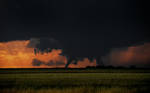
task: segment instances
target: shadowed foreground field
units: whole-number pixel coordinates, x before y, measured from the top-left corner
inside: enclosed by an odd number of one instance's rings
[[[116,72],[116,74],[114,70],[112,74],[109,70],[104,72],[105,71],[101,71],[104,73],[97,72],[93,70],[89,70],[90,73],[86,72],[79,73],[80,71],[75,72],[77,73],[72,73],[68,71],[68,73],[64,73],[60,71],[60,73],[55,73],[49,72],[51,73],[45,72],[47,73],[42,73],[42,71],[39,73],[27,73],[27,71],[20,71],[18,70],[19,73],[9,73],[13,71],[4,71],[3,69],[3,73],[0,74],[0,93],[147,93],[150,89],[150,73],[144,73],[132,70],[131,73],[129,73],[130,71],[125,72],[127,71]]]

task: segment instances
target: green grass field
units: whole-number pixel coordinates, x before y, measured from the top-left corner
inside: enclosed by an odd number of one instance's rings
[[[34,69],[35,70],[30,69],[24,70],[10,70],[2,69],[0,75],[0,93],[148,93],[146,92],[150,90],[150,75],[149,70],[144,71],[137,69],[139,70],[119,70],[113,69],[115,70],[110,69],[94,70],[67,70],[50,70],[50,69],[47,71],[43,69],[39,69],[39,73]]]

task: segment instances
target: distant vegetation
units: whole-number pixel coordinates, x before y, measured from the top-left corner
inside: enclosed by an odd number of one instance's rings
[[[35,73],[150,73],[150,68],[131,68],[119,67],[115,67],[109,66],[107,67],[95,67],[79,68],[0,68],[0,74],[9,74],[24,73],[32,73],[30,74]]]

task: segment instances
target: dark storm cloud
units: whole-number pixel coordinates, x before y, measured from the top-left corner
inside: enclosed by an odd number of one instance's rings
[[[149,22],[150,16],[147,11],[149,10],[149,3],[146,4],[139,0],[67,0],[63,1],[51,0],[10,0],[9,5],[8,14],[7,16],[5,12],[1,12],[1,19],[4,19],[0,23],[7,25],[1,27],[5,29],[2,29],[0,35],[0,41],[19,40],[27,40],[33,37],[37,37],[32,39],[28,46],[28,47],[32,47],[37,49],[42,53],[46,51],[48,52],[52,51],[48,49],[54,48],[55,49],[60,48],[60,41],[63,46],[63,54],[67,56],[68,60],[68,64],[74,60],[81,58],[87,58],[92,59],[96,58],[98,60],[97,63],[101,65],[103,64],[100,59],[102,56],[106,56],[112,48],[118,48],[133,45],[140,42],[150,41],[149,34],[149,26],[150,28]],[[43,39],[39,39],[43,37],[52,37],[56,38],[59,42],[52,40],[47,39],[49,38]]]
[[[47,64],[45,65],[52,66],[56,64],[52,61],[50,61],[46,63]]]
[[[61,62],[56,62],[56,66],[66,65],[64,64],[66,63],[59,61]]]
[[[72,41],[73,43],[75,38],[84,39],[82,38],[87,38],[100,37],[95,40],[93,40],[94,42],[99,41],[103,45],[99,48],[106,46],[108,46],[103,44],[105,42],[112,41],[109,43],[119,40],[117,43],[128,41],[139,41],[147,39],[148,35],[146,31],[148,31],[147,25],[149,27],[147,23],[148,23],[149,18],[146,10],[149,9],[141,5],[144,4],[138,0],[82,0],[66,0],[64,1],[62,0],[58,2],[55,0],[11,0],[9,6],[9,14],[8,21],[9,27],[6,27],[10,30],[8,31],[3,31],[3,36],[2,40],[4,39],[8,40],[17,39],[29,39],[32,37],[43,37],[45,36],[50,37],[52,36],[57,38],[65,43],[71,42]],[[139,39],[141,36],[140,40]]]
[[[60,42],[52,38],[31,38],[29,44],[26,46],[30,48],[34,48],[34,50],[35,54],[41,52],[42,53],[47,52],[47,53],[52,51],[52,49],[62,49],[62,47],[60,43],[58,43]]]
[[[61,48],[61,46],[59,42],[60,41],[58,41],[53,38],[31,38],[29,43],[27,47],[35,48],[39,48],[37,47],[42,48],[53,48],[51,49],[56,48]]]
[[[27,47],[32,48],[36,48],[36,46],[40,43],[40,39],[38,38],[31,38],[29,44],[28,43]]]
[[[44,64],[44,62],[36,59],[33,59],[32,64],[34,66],[39,66]]]
[[[50,61],[45,64],[45,65],[50,66],[64,66],[66,64],[63,62],[59,62],[61,61],[56,62]]]
[[[65,63],[60,61],[55,62],[51,60],[47,62],[38,60],[39,59],[33,59],[32,64],[34,66],[39,66],[43,65],[50,66],[57,66],[55,67],[59,66],[57,67],[61,66],[65,66]]]

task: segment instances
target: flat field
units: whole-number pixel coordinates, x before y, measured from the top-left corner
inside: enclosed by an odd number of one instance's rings
[[[134,70],[132,69],[0,69],[0,93],[148,93],[149,90],[150,92],[150,70],[142,70],[138,69]]]

